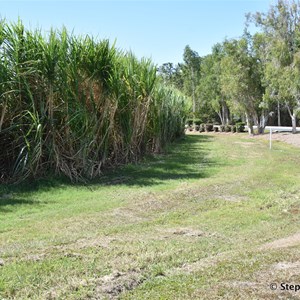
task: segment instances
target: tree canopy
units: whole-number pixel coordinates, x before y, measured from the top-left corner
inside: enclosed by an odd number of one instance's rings
[[[211,54],[202,57],[188,45],[183,50],[183,62],[176,65],[169,63],[165,64],[158,69],[166,83],[179,87],[191,100],[192,105],[191,118],[199,118],[202,123],[217,122],[223,124],[228,124],[241,119],[247,122],[250,133],[253,133],[253,125],[257,125],[258,133],[262,133],[268,123],[276,123],[276,115],[278,125],[282,125],[282,118],[285,125],[292,125],[295,133],[297,122],[297,117],[300,111],[300,2],[295,0],[288,1],[278,0],[276,4],[271,6],[266,13],[261,12],[249,13],[246,17],[246,25],[240,38],[227,39],[213,46]],[[249,24],[256,25],[257,33],[249,33]],[[287,116],[291,119],[285,118],[281,116]]]

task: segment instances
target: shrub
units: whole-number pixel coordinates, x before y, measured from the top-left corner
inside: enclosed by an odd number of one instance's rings
[[[192,126],[193,124],[198,125],[200,125],[201,121],[201,119],[187,119],[186,122],[187,125]]]
[[[231,125],[231,131],[232,133],[236,132],[236,126],[235,125]]]
[[[229,125],[225,125],[225,132],[230,132],[231,130],[231,126]]]
[[[220,132],[225,132],[225,125],[220,125]]]
[[[205,124],[205,130],[206,132],[210,132],[213,131],[213,124]]]
[[[244,132],[245,130],[245,123],[243,122],[239,122],[235,124],[236,126],[236,132]]]
[[[219,128],[216,126],[214,126],[213,129],[214,132],[219,132]]]
[[[187,118],[186,123],[189,127],[193,125],[193,119],[188,119]]]
[[[204,132],[205,130],[205,124],[200,124],[199,132]]]

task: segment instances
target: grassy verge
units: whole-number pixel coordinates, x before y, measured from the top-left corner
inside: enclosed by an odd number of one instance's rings
[[[100,181],[88,186],[72,185],[60,182],[49,184],[41,183],[32,189],[2,187],[2,194],[0,202],[0,298],[11,299],[198,299],[274,299],[281,297],[296,297],[300,292],[273,290],[268,286],[272,283],[300,284],[299,257],[300,194],[299,149],[278,142],[274,142],[274,149],[270,152],[266,141],[250,138],[245,135],[218,134],[188,136],[169,150],[166,154],[150,158],[138,165],[130,165],[106,175]]]

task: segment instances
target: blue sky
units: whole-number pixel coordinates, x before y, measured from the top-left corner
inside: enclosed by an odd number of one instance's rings
[[[117,47],[126,50],[131,50],[139,57],[151,57],[155,63],[160,64],[166,62],[181,63],[184,46],[188,45],[202,56],[208,54],[215,43],[221,42],[226,38],[232,38],[240,36],[243,32],[246,12],[266,11],[274,1],[270,0],[179,0],[134,0],[129,1],[125,0],[63,1],[4,1],[0,0],[0,16],[8,21],[16,21],[19,16],[26,26],[33,29],[40,28],[47,32],[51,27],[60,28],[64,25],[70,30],[74,30],[74,34],[90,34],[99,38],[109,38],[112,42],[116,40]]]

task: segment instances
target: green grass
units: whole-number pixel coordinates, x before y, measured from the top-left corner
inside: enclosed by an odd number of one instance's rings
[[[299,231],[300,219],[300,196],[299,149],[276,141],[273,150],[269,151],[267,142],[240,134],[209,134],[205,135],[190,135],[171,147],[165,154],[147,158],[138,165],[128,165],[105,174],[102,179],[87,185],[72,185],[60,180],[39,181],[33,184],[14,187],[1,186],[0,215],[0,256],[4,264],[0,268],[0,299],[214,299],[276,299],[281,293],[269,290],[269,284],[275,282],[300,283],[299,260],[299,241],[295,237],[293,242],[278,241],[278,247],[263,246],[278,239],[291,236]],[[282,292],[282,296],[292,300],[296,294]],[[279,263],[284,264],[285,268],[281,269]]]

